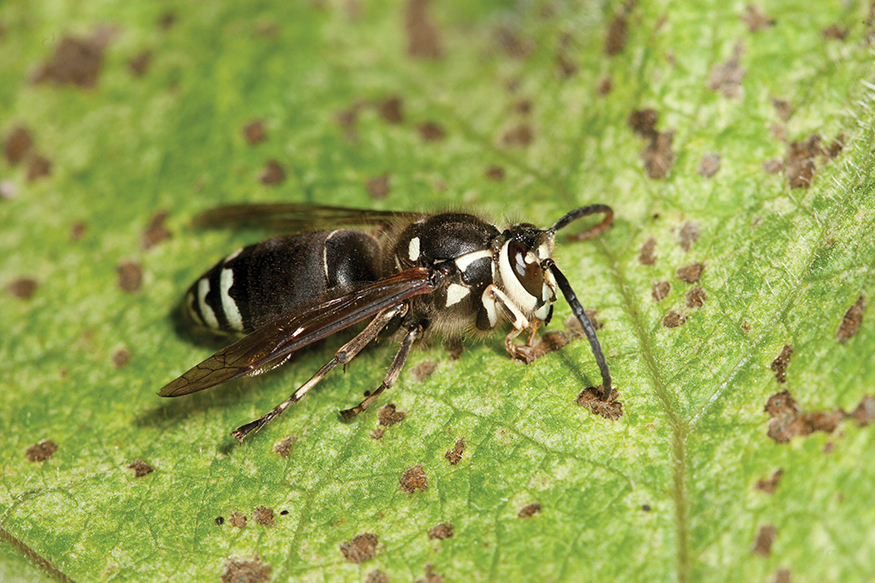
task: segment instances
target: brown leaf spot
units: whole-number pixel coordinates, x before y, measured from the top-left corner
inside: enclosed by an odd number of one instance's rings
[[[259,555],[255,554],[252,559],[228,559],[224,566],[225,569],[221,576],[222,583],[264,583],[270,581],[271,566],[263,562]]]
[[[668,132],[657,132],[650,139],[648,143],[640,152],[640,156],[644,163],[645,169],[649,178],[654,179],[662,179],[666,177],[671,166],[674,160],[674,153],[672,149],[672,143],[674,134],[673,130]]]
[[[125,348],[122,348],[113,353],[112,358],[113,365],[118,369],[124,367],[129,361],[131,357],[131,354],[129,350]]]
[[[51,160],[39,154],[35,154],[29,158],[27,169],[27,181],[34,181],[40,178],[48,176],[51,174],[52,164]]]
[[[811,186],[812,180],[816,172],[816,158],[824,153],[821,143],[821,137],[817,134],[813,134],[804,141],[790,143],[784,160],[785,173],[789,184],[791,188],[807,188]]]
[[[231,525],[241,529],[245,527],[247,523],[247,517],[240,512],[234,511],[229,516],[228,520]]]
[[[385,428],[381,426],[371,431],[370,435],[372,439],[377,440],[382,439],[382,438],[385,434]]]
[[[756,32],[762,29],[774,26],[776,21],[762,12],[756,7],[752,5],[748,5],[745,11],[741,16],[742,21],[746,24],[750,32]]]
[[[416,580],[415,583],[443,583],[443,575],[434,572],[432,564],[428,563],[425,567],[425,576]]]
[[[825,412],[802,413],[802,408],[792,397],[786,389],[770,397],[764,409],[770,416],[767,435],[779,443],[785,443],[798,436],[806,436],[816,431],[833,432],[839,423],[846,415],[841,409]]]
[[[671,286],[670,282],[666,281],[661,281],[653,284],[652,292],[652,296],[655,302],[659,303],[660,302],[667,297],[671,290]]]
[[[269,160],[259,177],[259,180],[266,185],[274,185],[284,181],[286,174],[284,168],[275,160]]]
[[[417,129],[422,140],[429,142],[441,140],[445,137],[445,131],[441,126],[434,122],[427,121],[420,124]]]
[[[694,263],[689,265],[683,266],[677,269],[676,274],[676,278],[686,283],[690,284],[698,282],[705,267],[705,265],[701,263]]]
[[[366,579],[366,583],[389,583],[389,578],[386,574],[379,570],[374,570],[368,574]]]
[[[845,40],[848,35],[848,29],[841,26],[837,24],[834,24],[827,27],[822,30],[822,35],[824,39],[829,40]]]
[[[135,478],[140,478],[145,476],[154,471],[152,467],[149,464],[142,460],[135,460],[126,467],[133,470]]]
[[[28,447],[25,452],[26,458],[32,462],[41,462],[50,459],[58,449],[57,444],[50,440],[44,439],[37,443]]]
[[[697,173],[707,178],[713,177],[716,174],[720,167],[721,157],[719,153],[709,153],[703,157],[697,169]]]
[[[464,436],[456,441],[452,450],[445,451],[444,457],[448,460],[451,465],[456,465],[459,463],[466,448],[466,442]]]
[[[22,161],[33,145],[33,140],[30,132],[24,126],[15,126],[7,135],[4,141],[4,155],[9,164],[14,166]]]
[[[650,108],[640,110],[634,110],[628,118],[627,123],[636,135],[643,138],[649,138],[653,136],[657,133],[655,127],[658,117],[658,112]]]
[[[440,32],[428,13],[429,0],[409,0],[405,12],[405,31],[408,43],[408,54],[415,58],[439,58],[442,54]]]
[[[653,237],[649,237],[644,243],[641,248],[638,256],[639,262],[643,265],[654,265],[656,258],[655,253],[656,241]]]
[[[555,57],[555,61],[558,77],[561,79],[567,79],[576,73],[578,69],[577,65],[569,59],[567,55],[563,54],[559,54]]]
[[[627,18],[625,14],[621,14],[614,17],[610,23],[605,40],[605,52],[608,57],[621,53],[626,43],[628,30],[627,23]]]
[[[517,59],[524,59],[530,55],[534,50],[535,44],[522,38],[518,30],[502,26],[497,29],[495,35],[496,42],[501,49],[512,58]]]
[[[7,286],[7,290],[10,295],[16,298],[26,300],[31,298],[37,289],[39,284],[35,279],[29,278],[20,278],[13,281]]]
[[[501,141],[502,145],[507,146],[526,147],[533,141],[534,133],[530,125],[526,123],[521,123],[506,130],[502,136]]]
[[[244,126],[243,131],[244,140],[251,145],[255,145],[266,141],[267,137],[266,131],[263,120],[259,119],[253,119]]]
[[[858,299],[845,313],[841,324],[836,334],[837,340],[841,343],[846,343],[854,337],[862,324],[863,313],[866,307],[864,295],[860,295]]]
[[[791,116],[793,112],[793,108],[788,101],[777,98],[779,97],[772,96],[771,101],[776,113],[780,119],[787,121]]]
[[[700,236],[697,224],[686,220],[682,225],[678,235],[678,245],[686,252],[688,252],[692,246],[692,244],[698,240]]]
[[[381,407],[378,411],[378,421],[382,426],[387,427],[394,425],[403,421],[407,412],[398,410],[394,403],[390,403]]]
[[[617,400],[618,392],[616,388],[613,388],[609,397],[606,401],[603,395],[603,386],[597,387],[589,387],[581,391],[576,398],[576,402],[579,406],[589,408],[592,414],[600,416],[606,419],[614,421],[620,419],[623,415],[623,403]]]
[[[168,10],[162,14],[159,18],[158,22],[158,26],[163,30],[168,30],[175,25],[177,21],[177,17],[175,13]]]
[[[502,167],[493,165],[488,167],[485,172],[485,175],[489,178],[496,181],[503,181],[505,177],[505,172]]]
[[[296,440],[296,438],[293,434],[282,439],[275,443],[273,447],[273,451],[281,457],[284,458],[288,458],[291,452],[293,446]]]
[[[760,529],[756,537],[752,550],[753,553],[766,557],[770,555],[772,544],[774,543],[777,533],[776,528],[772,525],[763,525]]]
[[[344,129],[344,138],[353,143],[358,142],[360,138],[357,131],[357,126],[358,114],[363,105],[360,103],[355,103],[350,109],[338,111],[335,116],[335,120]]]
[[[737,43],[734,48],[733,54],[726,62],[715,65],[711,71],[707,85],[710,90],[721,93],[727,98],[734,98],[739,96],[741,83],[746,73],[746,69],[740,66],[740,58],[744,51],[744,47],[741,43]]]
[[[771,174],[777,174],[783,171],[784,167],[784,163],[782,159],[775,158],[763,162],[763,169],[766,173]]]
[[[551,352],[557,351],[566,345],[571,341],[571,337],[567,332],[555,330],[543,333],[538,341],[530,347],[533,359],[536,360]]]
[[[367,190],[369,191],[370,196],[374,199],[382,199],[386,197],[389,191],[390,177],[388,173],[383,174],[383,175],[368,179],[366,183]]]
[[[421,464],[417,464],[404,472],[401,476],[399,483],[399,488],[403,491],[411,495],[417,490],[424,491],[428,489],[428,479]]]
[[[411,369],[411,376],[414,382],[420,383],[426,380],[434,373],[437,368],[439,363],[435,361],[427,361],[419,364]]]
[[[103,34],[95,33],[92,38],[86,39],[70,37],[64,37],[57,46],[51,60],[40,67],[32,78],[33,82],[40,83],[51,81],[60,84],[72,84],[84,88],[92,88],[96,85],[97,77],[101,67],[103,51],[109,39]]]
[[[609,77],[604,77],[599,80],[596,90],[599,95],[604,96],[610,93],[612,89],[612,79]]]
[[[81,241],[84,237],[87,231],[87,224],[79,222],[72,225],[70,229],[70,239],[75,242]]]
[[[121,290],[130,293],[135,292],[139,290],[142,282],[142,269],[138,262],[130,261],[126,261],[117,266],[118,279],[117,284]]]
[[[428,530],[428,536],[429,540],[442,540],[453,537],[454,533],[453,525],[449,523],[441,523]]]
[[[662,325],[667,328],[675,328],[680,326],[684,324],[687,320],[687,316],[684,314],[675,310],[670,310],[664,317],[662,321]]]
[[[861,401],[851,415],[861,426],[866,426],[874,422],[875,422],[875,396],[868,395],[863,397]]]
[[[775,491],[780,480],[784,473],[782,469],[779,469],[774,472],[770,478],[758,480],[755,486],[756,489],[768,494],[773,494]]]
[[[152,53],[147,50],[140,53],[128,61],[128,68],[133,75],[140,78],[147,70],[152,58]]]
[[[789,569],[779,569],[776,573],[775,580],[774,578],[774,583],[791,583],[791,573]]]
[[[397,96],[393,96],[382,101],[378,104],[378,111],[383,120],[392,124],[398,124],[403,122],[403,103],[401,97]]]
[[[541,505],[537,502],[533,502],[523,507],[517,514],[518,518],[529,518],[537,514],[541,513]]]
[[[377,554],[378,536],[370,532],[366,532],[355,536],[351,541],[341,543],[339,548],[344,557],[351,562],[359,564],[374,558]]]
[[[253,509],[253,520],[257,523],[263,526],[275,526],[276,524],[274,517],[274,509],[260,505]]]
[[[159,211],[153,217],[141,237],[141,247],[145,250],[150,248],[165,240],[171,238],[172,234],[164,225],[165,221],[169,215],[166,211]]]
[[[684,296],[687,308],[693,309],[703,307],[707,299],[707,296],[705,292],[702,288],[697,286],[687,292]]]
[[[829,161],[830,160],[836,158],[841,152],[843,150],[846,138],[844,131],[835,138],[827,148],[825,152],[825,155]]]
[[[775,377],[778,383],[786,383],[786,371],[789,365],[790,358],[794,351],[793,347],[785,344],[779,356],[774,359],[771,364],[771,368],[775,373]]]

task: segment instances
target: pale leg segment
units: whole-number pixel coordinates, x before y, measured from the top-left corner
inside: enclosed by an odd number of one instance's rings
[[[538,319],[532,324],[522,312],[505,293],[494,284],[490,284],[485,289],[482,296],[483,304],[489,309],[495,310],[495,305],[501,306],[513,319],[513,329],[506,335],[504,343],[508,354],[513,358],[521,360],[528,365],[535,360],[534,352],[530,347],[535,334],[541,323]],[[513,342],[524,330],[530,330],[528,345],[518,345]]]
[[[377,337],[381,330],[394,318],[406,314],[407,306],[402,303],[383,310],[367,325],[365,329],[336,352],[334,358],[322,367],[305,383],[293,393],[290,397],[279,404],[273,409],[258,419],[237,428],[232,434],[237,441],[242,441],[250,432],[258,430],[286,410],[289,406],[298,401],[330,371],[339,364],[345,365],[358,355],[361,350]]]

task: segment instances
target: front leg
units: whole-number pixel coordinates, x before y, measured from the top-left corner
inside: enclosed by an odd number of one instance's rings
[[[537,358],[530,344],[541,321],[537,321],[533,326],[522,312],[503,291],[493,284],[489,284],[484,291],[481,298],[489,316],[491,325],[498,325],[497,313],[500,308],[512,321],[513,328],[505,338],[505,347],[511,358],[517,359],[529,364]],[[527,345],[518,345],[513,342],[526,329],[532,330]]]

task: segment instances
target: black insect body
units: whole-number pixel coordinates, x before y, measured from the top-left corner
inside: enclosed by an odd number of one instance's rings
[[[379,236],[348,229],[310,231],[278,237],[237,250],[197,279],[185,296],[186,309],[197,324],[218,331],[246,335],[163,387],[159,394],[168,397],[193,393],[235,378],[263,373],[286,362],[294,351],[369,318],[366,327],[336,352],[335,357],[283,402],[257,420],[240,427],[232,434],[239,440],[258,429],[299,400],[335,366],[348,363],[377,336],[394,333],[400,340],[399,348],[380,386],[358,405],[340,413],[346,420],[366,409],[386,389],[395,384],[414,342],[431,333],[453,341],[473,332],[489,333],[507,320],[513,325],[504,342],[509,355],[530,363],[535,357],[530,345],[539,326],[550,321],[557,288],[563,293],[587,336],[600,369],[604,397],[611,393],[611,378],[596,333],[564,275],[552,260],[556,232],[578,219],[593,214],[606,215],[600,224],[570,239],[581,240],[598,235],[610,226],[614,213],[606,205],[591,205],[571,211],[546,230],[526,223],[513,225],[502,231],[479,217],[460,213],[425,214],[372,211],[308,205],[278,204],[225,207],[204,213],[197,221],[209,225],[253,222],[294,229],[313,225],[379,225],[385,231]],[[527,330],[529,343],[519,346],[514,339]]]

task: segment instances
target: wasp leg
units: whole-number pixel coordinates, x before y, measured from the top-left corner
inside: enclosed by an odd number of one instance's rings
[[[367,325],[365,329],[336,352],[334,358],[322,367],[305,383],[300,387],[287,399],[258,419],[237,428],[231,435],[240,442],[250,433],[258,430],[280,414],[291,405],[298,401],[330,371],[339,364],[346,365],[368,344],[375,339],[378,334],[392,319],[405,313],[408,305],[402,303],[383,310]]]
[[[536,359],[533,349],[528,345],[518,345],[513,342],[524,330],[532,329],[532,337],[540,322],[533,326],[521,311],[503,291],[493,284],[489,284],[485,289],[482,296],[483,302],[488,310],[491,305],[494,312],[496,304],[500,305],[512,319],[513,328],[505,338],[505,347],[508,353],[512,358],[521,360],[528,365]]]
[[[368,408],[378,397],[385,389],[390,388],[394,385],[409,355],[411,347],[415,341],[423,331],[423,325],[417,324],[409,329],[402,341],[398,351],[395,356],[380,386],[363,400],[360,404],[350,409],[343,410],[339,413],[346,422],[351,419]]]

